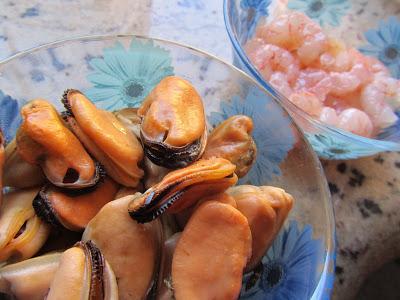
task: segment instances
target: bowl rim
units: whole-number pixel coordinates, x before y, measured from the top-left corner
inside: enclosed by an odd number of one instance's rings
[[[0,68],[15,60],[19,59],[40,51],[56,46],[62,46],[63,44],[84,41],[92,42],[95,41],[114,40],[120,38],[136,38],[154,41],[171,45],[177,47],[188,49],[194,52],[224,65],[228,68],[238,73],[244,78],[252,83],[264,93],[273,99],[283,110],[291,121],[293,125],[300,134],[311,157],[315,165],[315,168],[320,178],[322,191],[325,195],[325,211],[327,226],[325,232],[326,236],[325,245],[327,245],[324,261],[324,266],[320,277],[318,283],[314,289],[312,298],[314,298],[316,292],[320,292],[321,287],[324,287],[326,279],[326,275],[329,270],[331,261],[333,258],[333,268],[335,264],[336,236],[335,217],[330,191],[328,185],[327,179],[323,171],[322,164],[302,130],[275,95],[273,94],[256,80],[246,73],[237,67],[216,56],[198,48],[182,43],[157,37],[152,37],[144,35],[130,34],[105,34],[103,35],[87,35],[57,40],[49,43],[47,43],[21,51],[5,59],[0,61]]]
[[[274,95],[277,100],[281,102],[283,107],[311,123],[319,129],[340,137],[346,139],[356,140],[358,142],[363,144],[367,147],[372,148],[379,149],[383,151],[400,151],[400,142],[395,142],[363,137],[340,129],[336,127],[328,125],[313,117],[293,103],[285,96],[278,91],[267,82],[253,65],[247,56],[235,35],[231,22],[230,23],[229,5],[233,0],[223,0],[223,11],[225,27],[235,52],[239,57],[251,74],[270,94]]]

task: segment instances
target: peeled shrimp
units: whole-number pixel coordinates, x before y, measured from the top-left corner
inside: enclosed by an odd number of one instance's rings
[[[287,97],[291,97],[290,96],[293,92],[293,91],[289,83],[288,82],[287,77],[284,73],[280,72],[276,72],[272,74],[269,80],[269,83],[277,90],[283,95]]]
[[[322,53],[319,59],[319,67],[326,71],[341,72],[349,71],[352,65],[352,56],[347,49],[345,45],[341,42],[335,39],[329,39],[327,48],[326,52]]]
[[[294,86],[295,92],[306,91],[311,93],[318,97],[320,101],[325,101],[326,96],[330,91],[332,87],[331,79],[327,73],[323,70],[315,69],[308,68],[300,71],[298,78]]]
[[[381,128],[385,128],[391,125],[399,119],[385,100],[386,96],[390,96],[388,93],[389,89],[386,80],[376,80],[368,85],[362,90],[361,95],[361,105],[364,111],[371,117],[372,121],[376,127]]]
[[[248,45],[248,54],[250,59],[255,65],[266,80],[269,80],[274,72],[280,72],[285,73],[289,82],[295,81],[298,75],[299,71],[299,63],[297,59],[288,51],[277,46],[268,44],[260,44],[260,40],[256,40],[253,44]]]
[[[266,44],[262,39],[258,38],[254,38],[254,39],[249,40],[244,47],[246,53],[251,62],[259,69],[262,64],[263,60],[263,48]]]
[[[304,111],[310,114],[310,115],[318,117],[320,115],[322,108],[322,104],[318,98],[313,94],[308,92],[300,92],[296,93],[293,93],[289,98],[290,101]]]
[[[333,108],[325,106],[325,107],[322,108],[319,118],[319,120],[329,125],[333,126],[337,126],[339,122],[339,118],[336,112]]]
[[[307,65],[314,61],[327,49],[328,41],[320,26],[314,22],[304,14],[300,12],[292,12],[290,13],[280,15],[269,23],[259,27],[256,32],[256,36],[263,39],[266,43],[275,45],[286,49],[289,51],[297,50],[297,56],[302,64]]]
[[[339,116],[339,122],[337,126],[342,129],[364,137],[371,137],[373,130],[373,125],[368,115],[364,112],[358,109],[353,108],[349,108],[341,112]]]

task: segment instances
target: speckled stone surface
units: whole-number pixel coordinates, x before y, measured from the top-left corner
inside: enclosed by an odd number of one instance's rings
[[[368,275],[376,271],[386,263],[400,257],[400,153],[385,153],[371,157],[348,161],[322,161],[331,191],[335,210],[337,234],[337,255],[336,278],[333,299],[354,299],[363,281],[367,279]],[[397,289],[392,291],[395,300],[400,298],[400,293]],[[394,278],[400,274],[393,274]]]
[[[84,0],[43,0],[39,1],[15,0],[1,0],[0,5],[0,60],[18,52],[51,41],[92,34],[132,33],[164,38],[181,42],[203,49],[226,60],[231,62],[231,52],[230,43],[225,31],[222,12],[222,5],[221,1],[191,0],[146,0]],[[333,196],[336,215],[338,250],[337,257],[336,279],[333,299],[353,299],[362,283],[367,276],[387,262],[400,256],[400,153],[385,153],[374,157],[344,162],[324,161],[323,163]]]

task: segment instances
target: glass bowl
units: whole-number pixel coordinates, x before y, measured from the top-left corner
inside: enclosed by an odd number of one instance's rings
[[[365,138],[322,123],[303,111],[274,89],[261,75],[245,54],[243,47],[247,40],[251,38],[259,21],[268,16],[271,12],[275,13],[283,7],[301,11],[320,24],[328,35],[345,41],[347,45],[362,50],[365,54],[374,56],[387,66],[395,79],[400,77],[400,20],[392,15],[400,13],[400,1],[361,0],[224,0],[224,15],[227,31],[234,49],[234,64],[252,76],[282,103],[303,130],[306,136],[319,156],[328,159],[349,159],[372,155],[384,151],[400,151],[400,111],[396,111],[399,120],[392,126],[385,129],[375,138]]]
[[[286,297],[300,299],[321,299],[329,296],[333,284],[334,258],[334,217],[327,184],[319,160],[297,126],[275,98],[246,74],[232,66],[206,53],[171,42],[137,36],[123,35],[87,37],[52,43],[14,56],[0,63],[0,125],[9,142],[13,137],[20,123],[19,108],[27,101],[39,97],[50,101],[62,112],[60,99],[65,89],[72,88],[85,92],[100,108],[114,110],[128,106],[137,108],[148,93],[163,77],[174,74],[190,80],[203,99],[209,128],[231,115],[245,114],[253,118],[255,127],[253,134],[258,150],[256,162],[251,171],[241,182],[257,185],[274,185],[284,188],[295,197],[296,202],[285,225],[271,247],[266,253],[259,268],[245,276],[241,298],[264,299]]]

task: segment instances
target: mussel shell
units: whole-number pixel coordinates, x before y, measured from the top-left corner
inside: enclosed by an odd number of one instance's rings
[[[176,147],[170,146],[162,142],[153,141],[147,138],[141,130],[141,139],[146,156],[155,164],[167,168],[171,169],[175,169],[182,168],[187,166],[195,161],[200,158],[205,148],[207,137],[206,130],[200,138],[192,143],[187,145],[183,147]]]

